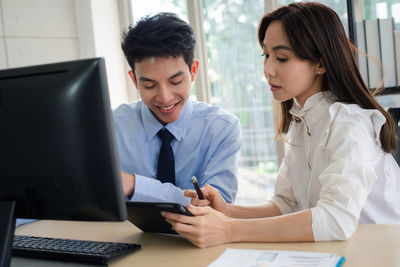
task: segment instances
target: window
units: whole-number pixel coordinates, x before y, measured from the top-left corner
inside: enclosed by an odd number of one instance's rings
[[[273,139],[275,134],[273,117],[272,100],[263,72],[263,65],[262,50],[258,44],[257,33],[258,22],[264,13],[264,0],[258,0],[249,1],[243,0],[203,0],[204,8],[204,25],[208,55],[208,73],[211,85],[212,104],[217,105],[234,114],[239,118],[241,124],[242,142],[242,148],[240,153],[239,190],[236,200],[237,204],[248,204],[267,200],[271,196],[278,166],[277,165],[276,147]]]
[[[188,14],[187,10],[186,1],[180,0],[130,0],[130,5],[132,13],[133,22],[135,22],[142,17],[146,15],[153,14],[161,12],[170,12],[178,14],[180,18],[188,22]]]
[[[374,19],[378,18],[382,19],[392,17],[394,18],[395,26],[395,30],[400,31],[400,0],[388,0],[384,1],[380,0],[362,0],[362,14],[364,19]]]

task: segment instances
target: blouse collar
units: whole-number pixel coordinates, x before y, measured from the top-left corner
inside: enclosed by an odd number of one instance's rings
[[[334,101],[334,94],[329,91],[323,91],[315,94],[309,97],[304,104],[304,106],[301,106],[298,101],[294,97],[293,101],[293,105],[289,112],[289,113],[298,118],[311,120],[310,123],[320,118],[324,113],[324,108],[328,113],[328,108]]]

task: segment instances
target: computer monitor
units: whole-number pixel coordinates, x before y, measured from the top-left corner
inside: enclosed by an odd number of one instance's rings
[[[121,221],[126,219],[126,206],[122,190],[106,76],[104,58],[82,60],[3,70],[0,71],[0,222],[0,263],[10,261],[11,247],[14,234],[15,218],[74,220],[91,220]]]

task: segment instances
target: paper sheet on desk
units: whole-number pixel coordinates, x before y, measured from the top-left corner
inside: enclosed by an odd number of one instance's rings
[[[234,267],[276,267],[293,267],[298,266],[317,267],[339,267],[344,263],[345,258],[333,253],[306,252],[290,251],[257,250],[243,249],[234,249],[228,248],[220,257],[207,267],[223,267],[227,266]]]

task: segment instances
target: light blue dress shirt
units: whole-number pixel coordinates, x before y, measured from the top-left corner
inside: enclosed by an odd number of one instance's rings
[[[114,123],[121,170],[131,174],[135,174],[135,191],[130,201],[146,201],[175,202],[185,205],[190,202],[189,198],[184,197],[183,193],[184,189],[194,189],[191,177],[196,176],[200,187],[209,184],[218,189],[224,199],[228,202],[233,202],[237,192],[238,154],[241,146],[240,127],[238,120],[235,116],[220,109],[201,102],[194,101],[189,99],[185,104],[178,120],[164,126],[173,134],[174,138],[171,142],[175,160],[176,186],[170,183],[162,183],[156,179],[158,157],[161,143],[157,133],[163,126],[141,100],[130,104],[123,104],[113,111]]]

